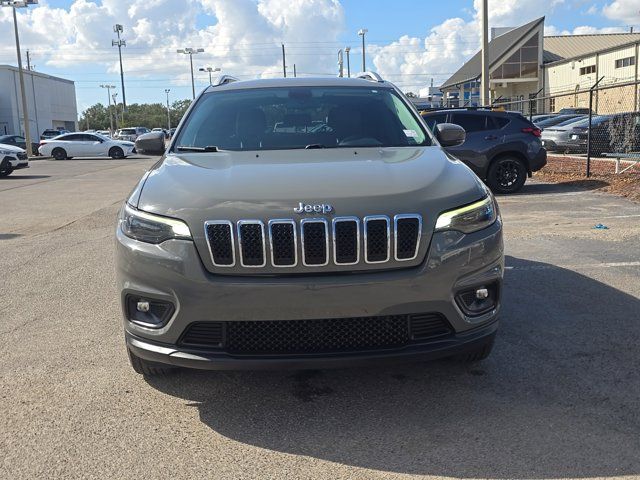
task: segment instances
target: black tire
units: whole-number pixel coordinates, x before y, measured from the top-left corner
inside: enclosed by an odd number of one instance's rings
[[[53,149],[52,154],[51,154],[54,159],[59,160],[64,160],[68,158],[67,153],[64,149],[57,147]]]
[[[11,166],[10,162],[8,160],[4,161],[0,165],[0,178],[6,177],[10,175],[14,170]]]
[[[163,376],[175,373],[178,369],[174,367],[163,364],[145,360],[137,356],[127,347],[127,350],[131,366],[136,373],[146,376]]]
[[[109,151],[109,156],[113,159],[120,159],[125,158],[124,152],[122,148],[118,147],[112,147]]]
[[[527,169],[525,163],[520,158],[513,156],[503,156],[493,161],[490,166],[487,175],[487,183],[493,192],[505,194],[514,193],[520,190],[526,181],[527,173]]]
[[[456,360],[467,363],[471,363],[481,361],[489,357],[493,348],[495,336],[491,336],[491,338],[484,343],[477,347],[465,353],[455,357]]]

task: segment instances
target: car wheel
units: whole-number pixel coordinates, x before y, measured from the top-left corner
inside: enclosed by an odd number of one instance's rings
[[[128,348],[127,349],[130,363],[134,371],[140,375],[149,376],[162,376],[177,372],[178,368],[155,362],[145,360],[137,356]]]
[[[13,171],[13,169],[10,163],[7,159],[5,162],[4,160],[0,166],[0,178],[9,176]]]
[[[109,151],[109,156],[113,159],[121,159],[125,157],[124,152],[121,147],[112,147]]]
[[[62,160],[67,159],[67,153],[64,149],[57,147],[59,148],[54,148],[52,152],[52,157],[57,160]]]
[[[486,342],[475,348],[465,353],[455,357],[456,360],[464,362],[471,363],[481,361],[489,357],[492,351],[495,339],[495,335],[493,335]]]
[[[492,162],[489,168],[487,176],[487,183],[493,192],[500,193],[513,193],[519,191],[525,183],[527,172],[526,167],[523,161],[516,157],[507,156],[501,157]]]

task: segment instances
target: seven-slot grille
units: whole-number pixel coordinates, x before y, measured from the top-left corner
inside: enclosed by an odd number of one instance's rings
[[[413,344],[439,339],[453,334],[453,329],[447,320],[437,312],[423,314],[298,320],[203,322],[196,322],[187,327],[179,342],[181,345],[196,348],[221,350],[231,354],[258,355],[279,355],[316,354],[340,352],[352,352],[400,348]]]
[[[306,267],[317,267],[326,266],[331,262],[336,265],[355,265],[361,262],[368,264],[384,263],[391,260],[406,261],[415,259],[419,252],[422,229],[422,217],[417,214],[401,214],[392,219],[386,216],[348,217],[337,217],[331,220],[323,218],[306,218],[297,222],[292,219],[272,219],[266,225],[260,220],[241,220],[235,223],[227,220],[205,221],[205,234],[213,264],[217,267],[234,267],[238,261],[242,267],[264,267],[268,265],[275,267],[296,267],[300,261]]]

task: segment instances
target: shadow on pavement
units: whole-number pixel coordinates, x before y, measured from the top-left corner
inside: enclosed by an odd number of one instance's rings
[[[473,478],[519,478],[600,477],[612,475],[640,475],[640,372],[638,360],[640,300],[581,274],[547,264],[507,257],[507,270],[501,328],[494,351],[489,360],[470,366],[447,361],[376,368],[291,372],[185,372],[172,377],[147,380],[155,389],[186,400],[199,411],[201,421],[222,436],[261,448],[382,471]]]
[[[0,233],[0,240],[7,240],[17,238],[22,236],[22,234],[6,233]]]
[[[39,179],[49,178],[52,176],[48,175],[26,175],[24,174],[18,175],[13,174],[2,178],[2,181],[10,180]]]
[[[558,183],[526,183],[520,191],[514,194],[509,194],[514,196],[521,195],[541,194],[554,193],[563,193],[587,191],[599,189],[609,185],[607,181],[583,179],[585,180],[576,180]]]

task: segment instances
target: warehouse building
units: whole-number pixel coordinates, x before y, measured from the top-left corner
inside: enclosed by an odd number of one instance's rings
[[[25,70],[24,75],[30,131],[32,139],[37,140],[44,129],[63,128],[70,131],[76,130],[78,114],[77,110],[75,86],[73,81],[33,71]],[[7,65],[0,65],[0,134],[7,134],[24,135],[22,102],[21,97],[19,73],[18,68]]]
[[[608,90],[610,106],[618,103],[615,97],[632,98],[637,111],[639,103],[637,83],[639,79],[638,62],[640,34],[632,33],[544,36],[544,16],[519,27],[493,29],[489,49],[490,94],[492,102],[503,104],[511,102],[520,106],[519,110],[527,111],[529,105],[536,106],[536,102],[527,102],[531,98],[572,93],[549,105],[551,112],[566,107],[585,107],[588,96],[585,92],[601,78],[600,86],[620,85],[621,88]],[[479,51],[441,86],[445,105],[456,106],[476,106],[480,104],[481,54]]]

